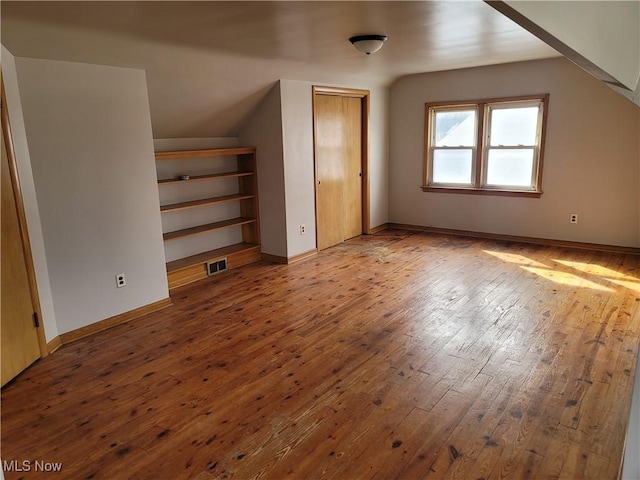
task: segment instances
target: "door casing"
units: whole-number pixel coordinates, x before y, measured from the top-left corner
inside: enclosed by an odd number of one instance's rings
[[[40,353],[40,358],[46,357],[49,353],[46,341],[45,334],[42,322],[42,313],[39,298],[32,251],[27,227],[26,214],[24,208],[22,192],[19,179],[11,129],[6,99],[4,84],[4,80],[0,72],[0,109],[1,125],[4,144],[6,151],[9,169],[10,181],[13,191],[13,195],[15,200],[23,254],[26,267],[27,279],[33,312],[37,315],[39,325],[36,329],[37,336]]]

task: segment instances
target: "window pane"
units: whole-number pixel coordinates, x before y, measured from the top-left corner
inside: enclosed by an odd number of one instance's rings
[[[472,149],[441,150],[437,149],[433,153],[433,183],[471,184],[472,160]]]
[[[488,152],[487,177],[487,185],[493,185],[527,187],[531,187],[533,162],[534,156],[534,149],[506,149],[502,150],[490,149]]]
[[[539,107],[504,108],[491,110],[491,119],[490,146],[506,145],[504,146],[532,145],[536,145],[536,137]]]
[[[463,111],[444,111],[435,113],[435,127],[434,131],[435,137],[435,146],[475,146],[475,139],[476,135],[475,128],[475,124],[476,110],[465,110]]]

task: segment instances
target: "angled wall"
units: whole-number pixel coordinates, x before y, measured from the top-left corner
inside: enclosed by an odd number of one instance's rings
[[[618,92],[640,105],[640,2],[631,1],[488,1],[489,4],[544,41],[597,78],[611,85]]]
[[[61,334],[161,300],[168,297],[149,107],[144,71],[74,63],[16,58],[17,76],[40,218],[57,327]],[[127,287],[116,288],[115,274],[126,273]]]
[[[287,223],[285,199],[285,183],[283,157],[283,136],[280,83],[274,85],[258,108],[253,112],[242,127],[238,136],[240,146],[255,146],[257,150],[257,167],[260,223],[262,252],[268,254],[286,258],[288,250],[287,241]]]

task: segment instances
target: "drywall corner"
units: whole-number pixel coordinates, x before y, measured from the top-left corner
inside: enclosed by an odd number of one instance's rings
[[[286,228],[288,252],[290,258],[316,249],[315,198],[315,185],[313,132],[312,83],[307,82],[282,79],[280,82],[281,88],[283,144],[286,210],[287,223]],[[307,234],[300,235],[300,227],[304,223]]]
[[[287,258],[288,253],[286,225],[287,225],[285,197],[285,178],[283,154],[283,140],[281,96],[281,82],[276,82],[262,102],[250,116],[240,130],[238,141],[243,146],[255,146],[257,150],[256,161],[257,165],[259,208],[262,252],[268,254]]]

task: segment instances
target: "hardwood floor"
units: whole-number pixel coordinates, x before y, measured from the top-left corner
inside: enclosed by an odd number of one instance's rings
[[[623,451],[640,337],[640,257],[635,256],[386,230],[377,235],[358,237],[294,265],[258,263],[173,291],[174,307],[62,347],[57,353],[37,363],[2,391],[2,461],[30,461],[31,472],[5,472],[5,478],[43,478],[34,461],[62,462],[62,479],[311,478],[362,479],[617,478]]]

